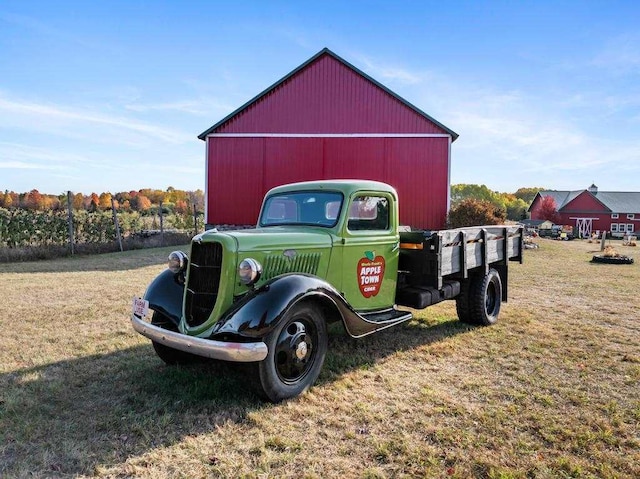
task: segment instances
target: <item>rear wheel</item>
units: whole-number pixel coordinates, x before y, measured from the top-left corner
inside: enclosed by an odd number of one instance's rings
[[[280,323],[265,339],[268,349],[268,354],[265,359],[257,364],[256,386],[260,395],[272,402],[278,402],[301,394],[311,387],[319,375],[326,355],[328,339],[326,323],[323,314],[315,308],[310,303],[293,306]]]
[[[500,276],[496,270],[490,269],[486,275],[482,276],[476,276],[461,285],[461,291],[456,301],[457,312],[460,320],[467,323],[486,326],[494,324],[498,319],[501,306],[502,292],[502,286]]]
[[[469,301],[469,295],[470,283],[471,279],[468,279],[461,282],[459,295],[456,298],[456,309],[458,317],[461,322],[468,323],[472,323],[471,319],[471,315]]]
[[[174,349],[152,340],[153,347],[158,357],[168,365],[191,364],[204,361],[204,358],[179,350]],[[151,321],[153,325],[172,331],[177,332],[177,329],[175,325],[171,320],[161,313],[154,311]]]

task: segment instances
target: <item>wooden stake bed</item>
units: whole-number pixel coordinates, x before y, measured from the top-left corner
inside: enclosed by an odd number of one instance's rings
[[[523,239],[523,227],[502,225],[496,226],[472,227],[448,230],[404,232],[400,233],[401,252],[399,269],[408,273],[407,278],[409,284],[415,285],[432,286],[438,288],[442,287],[444,277],[452,276],[461,279],[467,278],[469,271],[480,268],[486,275],[491,264],[506,265],[506,261],[522,261]]]

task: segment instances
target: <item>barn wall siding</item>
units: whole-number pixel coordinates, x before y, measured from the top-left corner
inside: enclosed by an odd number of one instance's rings
[[[400,198],[400,222],[416,228],[438,229],[444,226],[447,210],[448,186],[448,138],[267,138],[245,138],[213,137],[209,140],[208,224],[255,224],[263,195],[272,187],[291,182],[321,179],[368,179],[386,182],[397,188]]]

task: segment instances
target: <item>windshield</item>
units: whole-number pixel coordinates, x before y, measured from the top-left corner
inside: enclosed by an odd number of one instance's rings
[[[309,192],[302,192],[288,193],[270,196],[265,203],[260,220],[260,226],[287,225],[314,225],[326,227],[334,227],[339,216],[343,200],[342,194],[335,192],[323,192],[311,191]]]

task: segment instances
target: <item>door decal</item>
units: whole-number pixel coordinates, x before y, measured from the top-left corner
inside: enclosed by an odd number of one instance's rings
[[[375,256],[375,253],[371,251],[365,251],[365,257],[361,258],[358,263],[358,283],[361,293],[366,299],[377,295],[380,290],[385,270],[385,259],[381,256]]]

